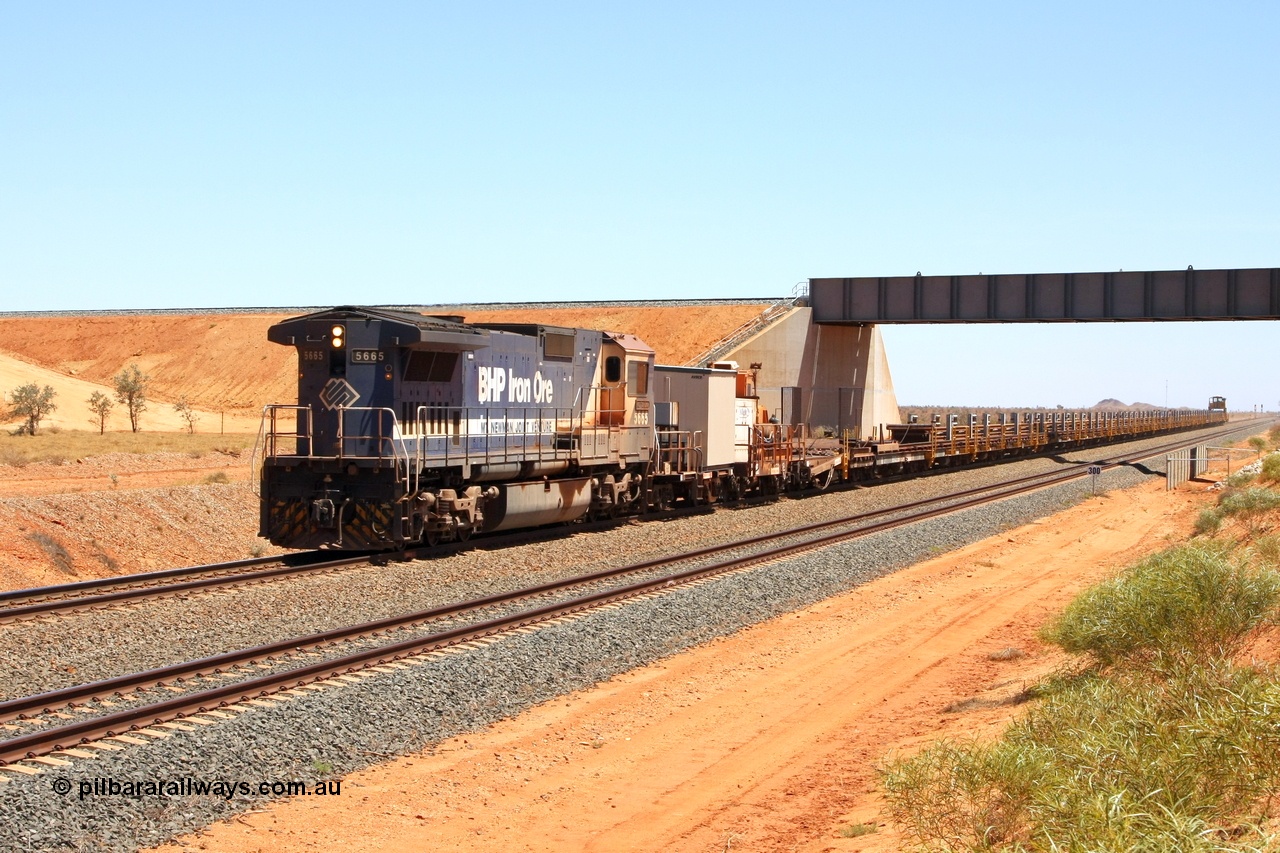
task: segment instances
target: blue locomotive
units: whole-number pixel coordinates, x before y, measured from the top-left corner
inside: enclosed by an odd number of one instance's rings
[[[359,307],[341,307],[283,321],[269,328],[269,340],[298,349],[298,405],[267,406],[261,436],[261,535],[280,546],[382,549],[468,538],[475,531],[494,531],[574,520],[592,512],[610,515],[630,511],[639,501],[655,443],[650,385],[654,351],[634,336],[542,325],[463,324],[460,317],[431,316]]]

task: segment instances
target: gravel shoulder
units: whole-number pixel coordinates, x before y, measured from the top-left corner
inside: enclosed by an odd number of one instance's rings
[[[961,694],[986,695],[998,666],[964,657],[991,642],[1025,646],[1037,662],[1031,623],[1059,597],[1115,565],[1114,552],[1150,550],[1182,534],[1204,493],[1165,493],[1146,468],[1125,468],[1103,475],[1103,488],[1142,487],[1093,499],[1086,482],[1047,490],[700,584],[381,674],[244,714],[0,786],[0,848],[127,850],[266,805],[264,796],[55,796],[51,779],[115,778],[267,780],[340,778],[396,755],[418,754],[403,764],[430,770],[394,784],[406,799],[375,800],[374,782],[348,775],[341,797],[319,802],[301,797],[248,820],[255,836],[239,822],[189,842],[212,849],[329,849],[337,839],[356,850],[438,843],[468,849],[723,849],[728,833],[752,844],[733,843],[736,849],[791,849],[794,841],[830,838],[830,822],[858,805],[846,776],[819,773],[846,765],[867,778],[889,735],[853,711],[894,711],[889,720],[918,737],[936,729],[940,682],[977,667],[977,680],[962,681]],[[626,556],[627,562],[660,546],[686,548],[673,522],[582,537],[579,565]],[[806,657],[804,636],[815,642],[831,637],[828,656],[847,646],[841,669],[816,671]],[[494,557],[478,552],[424,565],[459,561],[455,583],[486,583],[498,574],[465,563]],[[675,728],[653,730],[665,745],[648,759],[631,752],[647,720],[671,720]],[[900,569],[945,554],[947,587]],[[839,733],[871,727],[871,740],[848,751],[826,749]],[[504,725],[528,726],[514,751],[507,728],[475,733],[539,704],[543,707]],[[882,493],[880,487],[790,504],[797,509]],[[630,684],[639,687],[583,718],[571,713]],[[249,617],[225,601],[217,630],[231,630]],[[292,808],[305,816],[294,830],[266,834]],[[720,715],[689,729],[680,723],[700,708],[720,708]],[[500,761],[505,786],[466,760]],[[1077,570],[1060,568],[1074,544],[1089,544]],[[750,626],[767,621],[776,629],[793,626],[802,634],[760,635]],[[545,572],[552,551],[539,545],[526,564]],[[1033,523],[1070,505],[1077,522]],[[1026,630],[1014,643],[998,633],[1012,618]],[[898,485],[914,492],[943,486],[930,478]],[[737,520],[738,512],[717,514],[716,535]],[[994,550],[986,557],[963,550],[986,538]],[[576,535],[555,550],[557,562],[568,561]],[[743,523],[758,531],[769,519],[742,512]],[[422,834],[386,839],[381,833],[406,826]],[[1025,538],[1041,543],[1028,554],[1010,549]],[[435,764],[432,753],[458,760],[452,771]],[[730,646],[746,655],[731,675]],[[758,691],[783,704],[756,707]],[[572,783],[561,773],[595,767]],[[857,598],[817,604],[853,590]],[[693,656],[672,655],[710,642]],[[662,776],[667,766],[688,778]]]
[[[480,549],[437,559],[368,567],[309,577],[292,577],[254,586],[163,599],[10,625],[0,635],[0,699],[13,698],[427,609],[657,557],[678,555],[697,548],[807,523],[835,519],[1023,475],[1055,471],[1067,462],[1113,456],[1114,448],[1095,448],[1056,458],[1040,458],[853,490],[661,522],[637,522],[604,532],[570,534],[558,541],[491,550]],[[183,519],[209,520],[225,513],[241,520],[240,547],[224,560],[247,555],[250,547],[243,530],[251,530],[252,495],[244,485],[138,490],[127,494],[132,504],[125,520],[81,514],[85,532],[96,542],[108,541],[110,528],[125,528],[124,542],[142,542],[154,528],[172,529],[174,539],[190,535],[206,541],[211,531],[199,526],[186,533]],[[1071,488],[1032,495],[1027,505],[1046,513],[1088,489],[1080,482]],[[943,551],[969,540],[949,521],[929,547]],[[1017,512],[1005,519],[1003,504],[977,514],[998,524],[1017,523],[1025,516]],[[1122,468],[1105,476],[1111,487],[1140,480],[1143,472]],[[888,568],[903,565],[895,552],[871,557]],[[48,512],[59,513],[69,497],[44,500]],[[204,563],[206,553],[226,553],[226,547],[186,553]],[[33,666],[25,649],[45,649],[42,659]],[[1133,444],[1153,447],[1165,438]]]
[[[947,554],[864,583],[844,594],[799,609],[551,701],[480,732],[462,732],[421,752],[345,777],[341,798],[296,797],[180,840],[182,845],[218,851],[327,850],[340,838],[344,849],[559,850],[897,850],[899,841],[878,817],[873,766],[891,750],[909,749],[938,735],[967,735],[993,730],[1017,710],[1018,692],[1058,662],[1035,638],[1037,626],[1081,587],[1186,533],[1203,495],[1187,492],[1166,494],[1157,482],[1080,502],[1048,519],[1016,527]],[[572,624],[545,646],[583,669],[596,659],[584,625]],[[472,672],[485,683],[510,672],[513,664],[496,647]],[[840,828],[864,821],[882,825],[872,836],[843,839]],[[720,602],[751,597],[746,583],[730,592],[718,582]],[[656,607],[634,619],[667,620],[673,607]],[[1026,656],[1001,662],[991,655],[1012,646]],[[715,631],[687,626],[696,641]],[[830,558],[849,566],[851,553]],[[535,675],[544,669],[525,659]]]

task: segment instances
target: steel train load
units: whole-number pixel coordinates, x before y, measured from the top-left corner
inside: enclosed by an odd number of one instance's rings
[[[268,339],[298,349],[298,403],[267,405],[255,458],[260,461],[261,535],[280,547],[388,550],[467,538],[476,533],[639,513],[680,503],[706,503],[827,486],[832,483],[1201,426],[1226,420],[1226,411],[1024,414],[888,426],[873,442],[811,436],[803,425],[772,423],[758,403],[754,370],[723,363],[704,368],[657,366],[652,348],[632,335],[534,324],[466,324],[460,318],[356,307],[341,307],[283,321],[269,328]]]

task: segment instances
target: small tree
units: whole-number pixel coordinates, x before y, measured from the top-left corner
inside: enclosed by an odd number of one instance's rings
[[[12,405],[7,414],[8,419],[21,418],[26,421],[18,432],[34,436],[41,421],[58,407],[52,401],[56,393],[51,386],[46,386],[42,389],[34,383],[19,387],[9,393]]]
[[[195,424],[199,419],[199,415],[192,407],[188,399],[184,396],[179,398],[173,407],[175,412],[177,412],[186,424],[189,434],[193,434]]]
[[[146,408],[146,394],[149,387],[150,377],[144,373],[135,364],[127,367],[113,378],[116,400],[125,407],[129,417],[131,428],[134,433],[139,432],[139,416]]]
[[[90,423],[96,423],[99,427],[100,435],[104,434],[106,420],[115,404],[108,396],[100,391],[95,391],[87,401],[89,407],[96,417],[90,419]]]

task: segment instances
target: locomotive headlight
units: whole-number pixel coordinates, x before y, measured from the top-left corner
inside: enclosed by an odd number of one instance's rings
[[[331,343],[334,348],[340,348],[344,346],[344,340],[345,328],[341,325],[334,325],[331,329]]]

